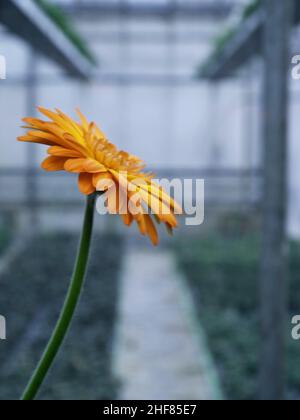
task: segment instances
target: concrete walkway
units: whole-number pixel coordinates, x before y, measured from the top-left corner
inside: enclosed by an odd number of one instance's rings
[[[130,244],[126,254],[122,280],[122,293],[118,332],[116,341],[115,356],[115,372],[122,385],[119,398],[126,400],[134,399],[139,400],[160,400],[164,399],[173,400],[209,400],[219,398],[212,380],[213,374],[211,364],[208,360],[205,346],[193,328],[190,313],[191,302],[184,304],[184,294],[181,279],[176,269],[172,254],[164,249],[139,249]]]

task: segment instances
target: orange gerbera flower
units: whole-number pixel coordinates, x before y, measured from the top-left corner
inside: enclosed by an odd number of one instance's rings
[[[149,210],[153,213],[155,219],[158,223],[164,222],[170,234],[177,225],[175,213],[180,214],[182,211],[179,205],[157,184],[153,180],[154,175],[142,172],[145,166],[140,159],[123,151],[118,150],[116,146],[109,142],[105,135],[94,122],[89,123],[79,110],[80,123],[75,121],[60,111],[53,112],[43,108],[38,108],[41,113],[48,117],[50,121],[33,118],[24,118],[28,131],[26,135],[18,138],[19,141],[43,144],[49,146],[48,152],[50,156],[45,159],[41,165],[44,170],[51,171],[57,171],[64,170],[68,172],[79,174],[79,189],[83,194],[88,195],[101,191],[107,193],[108,211],[113,214],[119,213],[122,217],[125,224],[130,226],[135,219],[141,233],[149,236],[153,244],[157,245],[159,241],[156,227]]]

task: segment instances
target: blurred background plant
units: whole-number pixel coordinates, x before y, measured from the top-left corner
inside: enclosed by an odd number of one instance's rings
[[[68,38],[85,57],[95,65],[97,61],[93,53],[90,49],[87,43],[78,31],[76,27],[72,22],[69,16],[65,14],[59,5],[55,4],[48,0],[34,0],[35,2],[51,19],[63,32]]]

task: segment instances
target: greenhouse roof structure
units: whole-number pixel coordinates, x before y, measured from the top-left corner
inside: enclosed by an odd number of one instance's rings
[[[4,24],[8,30],[27,42],[35,49],[55,62],[67,72],[70,76],[85,79],[87,79],[92,69],[92,63],[78,48],[63,31],[55,23],[45,12],[35,0],[7,0],[0,3],[0,22]]]
[[[266,17],[263,9],[260,5],[260,1],[256,1],[252,3],[257,5],[251,9],[251,13],[245,15],[238,26],[231,29],[227,30],[227,40],[225,32],[223,35],[224,42],[221,42],[222,45],[217,45],[210,56],[201,68],[199,73],[199,77],[209,79],[220,79],[229,77],[252,57],[261,53],[262,43],[262,37],[263,29]],[[295,2],[294,24],[300,22],[300,4]],[[223,39],[221,34],[220,39]]]
[[[225,18],[232,9],[234,2],[230,0],[151,0],[65,0],[56,0],[56,2],[72,11],[79,12],[108,14],[123,14],[142,17],[168,17],[174,15],[178,15],[190,18],[208,17]]]

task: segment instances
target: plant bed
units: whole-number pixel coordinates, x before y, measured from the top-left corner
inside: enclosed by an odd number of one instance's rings
[[[0,227],[0,257],[1,257],[7,247],[9,243],[10,235],[7,229],[1,229]]]
[[[14,220],[11,220],[11,219],[8,215],[4,214],[0,214],[0,259],[3,254],[9,245],[12,237],[13,233]]]
[[[176,251],[179,262],[180,268],[184,272],[193,295],[196,309],[199,319],[206,332],[209,346],[215,361],[226,398],[234,400],[253,400],[258,398],[258,368],[260,344],[259,329],[259,259],[260,243],[259,236],[254,234],[246,234],[242,237],[232,237],[215,233],[205,238],[195,239],[186,238],[179,241],[176,245]],[[300,345],[298,341],[292,341],[290,334],[292,324],[288,323],[286,328],[287,334],[287,369],[288,373],[287,384],[287,399],[300,399]],[[291,243],[291,249],[289,262],[290,274],[290,297],[289,301],[290,321],[293,315],[300,313],[300,243]]]
[[[67,290],[76,252],[78,238],[70,235],[41,236],[33,240],[8,273],[4,274],[1,279],[0,312],[7,319],[7,340],[0,342],[0,352],[1,376],[0,400],[15,399],[19,397],[48,340],[59,314],[60,309]],[[117,386],[111,370],[113,341],[118,299],[120,260],[122,253],[122,242],[118,236],[109,235],[94,238],[87,279],[83,295],[69,335],[42,389],[39,399],[50,400],[89,400],[112,399],[116,398]]]

